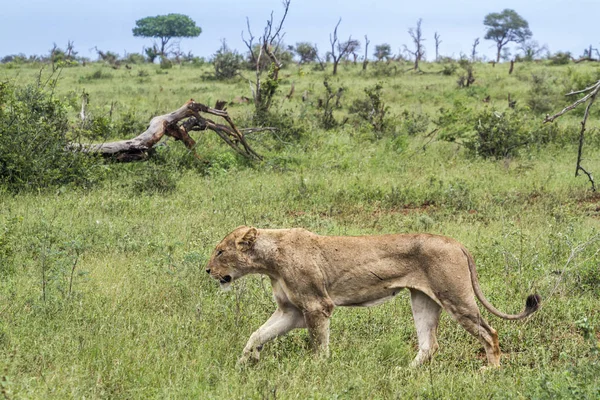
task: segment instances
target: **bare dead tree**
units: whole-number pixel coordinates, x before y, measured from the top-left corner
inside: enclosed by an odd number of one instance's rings
[[[476,61],[477,51],[477,47],[480,43],[480,42],[479,38],[476,38],[473,43],[472,47],[471,58],[471,62],[475,62]]]
[[[425,55],[425,48],[423,44],[424,39],[422,33],[421,25],[422,23],[422,19],[418,19],[416,28],[411,28],[407,31],[411,37],[413,41],[414,47],[414,51],[409,49],[405,44],[404,47],[405,51],[410,54],[414,57],[414,69],[416,72],[419,68],[419,63]]]
[[[587,104],[581,124],[581,128],[579,136],[578,154],[577,159],[575,175],[577,177],[580,171],[587,175],[592,187],[592,191],[596,192],[595,182],[591,172],[589,172],[581,165],[583,158],[583,152],[584,136],[586,129],[586,123],[589,115],[589,111],[597,96],[600,91],[600,80],[593,85],[581,90],[568,93],[567,96],[588,93],[581,98],[569,105],[559,112],[551,116],[547,115],[543,123],[551,122],[579,106],[579,105],[587,102]]]
[[[439,46],[442,42],[441,39],[441,35],[437,34],[439,33],[437,32],[434,33],[435,47],[435,58],[436,62],[439,61]]]
[[[364,71],[366,71],[368,63],[368,47],[370,43],[370,42],[368,39],[367,35],[364,36],[365,40],[365,52],[362,69]]]
[[[352,40],[351,35],[346,42],[340,42],[337,35],[337,30],[342,20],[341,17],[335,27],[333,34],[330,34],[330,38],[331,50],[330,54],[332,58],[333,64],[333,75],[337,75],[337,70],[340,60],[346,56],[359,44],[357,40]]]
[[[251,61],[255,63],[256,69],[256,80],[251,84],[255,107],[255,116],[261,118],[268,112],[272,102],[273,97],[277,91],[279,80],[279,71],[283,65],[276,56],[277,50],[280,48],[284,33],[282,33],[283,24],[287,16],[291,0],[283,0],[284,13],[277,25],[274,22],[273,11],[267,21],[262,35],[258,40],[258,54],[254,45],[254,37],[251,30],[249,20],[247,17],[247,27],[249,38],[244,38],[244,32],[242,32],[242,39],[248,48],[251,56]],[[265,56],[270,62],[271,66],[267,72],[266,79],[261,83],[262,70],[261,65]]]
[[[244,137],[245,130],[238,129],[224,107],[224,102],[218,102],[214,109],[191,99],[178,109],[172,112],[152,118],[148,128],[144,132],[132,139],[123,140],[98,144],[87,144],[73,143],[69,144],[69,150],[101,155],[125,162],[143,160],[147,158],[148,154],[152,149],[166,135],[184,143],[186,147],[198,157],[195,152],[196,143],[189,133],[195,131],[212,130],[228,145],[239,154],[251,160],[262,160],[261,156],[253,150]],[[204,113],[224,118],[226,124],[218,123],[199,114]],[[251,128],[250,131],[257,132],[257,128]]]
[[[319,51],[317,46],[316,44],[314,45],[316,58],[320,70],[323,71],[326,69],[326,65],[325,61],[323,61],[319,55]]]

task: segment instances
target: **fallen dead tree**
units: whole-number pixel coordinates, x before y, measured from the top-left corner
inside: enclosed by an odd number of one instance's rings
[[[170,113],[154,117],[146,130],[135,138],[98,144],[82,144],[72,143],[69,147],[73,150],[77,150],[88,153],[99,154],[124,162],[137,161],[146,159],[149,153],[160,141],[165,136],[170,137],[180,141],[198,157],[195,151],[196,141],[188,134],[192,131],[212,130],[237,153],[251,160],[262,160],[261,156],[253,150],[246,140],[244,134],[246,130],[240,130],[235,125],[224,107],[225,102],[218,102],[214,109],[191,99],[178,109]],[[200,113],[210,114],[223,118],[227,124],[218,123],[201,115]],[[247,131],[255,132],[261,128],[252,128]]]

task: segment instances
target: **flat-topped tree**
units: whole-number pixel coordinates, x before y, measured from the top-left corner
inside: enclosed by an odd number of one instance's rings
[[[496,42],[497,50],[497,57],[496,62],[500,62],[501,53],[504,46],[510,42],[522,43],[532,37],[532,33],[529,29],[528,22],[512,9],[505,9],[500,13],[491,13],[485,16],[484,25],[488,28],[484,38],[487,40],[492,40]]]
[[[160,55],[164,56],[167,49],[168,42],[173,38],[187,38],[198,37],[202,31],[190,17],[182,14],[169,14],[167,15],[161,15],[153,17],[146,17],[136,21],[136,27],[132,30],[134,36],[139,37],[155,38],[160,39]]]

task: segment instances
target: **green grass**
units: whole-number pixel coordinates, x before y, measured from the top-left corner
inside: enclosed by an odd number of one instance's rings
[[[185,155],[181,144],[170,144],[164,162],[106,165],[106,179],[91,189],[59,188],[39,193],[0,194],[0,385],[6,398],[591,398],[600,397],[600,363],[596,341],[600,319],[600,196],[591,192],[586,177],[573,177],[576,154],[577,115],[559,122],[567,138],[557,143],[530,147],[514,159],[486,160],[469,156],[461,146],[421,135],[374,138],[371,132],[351,122],[333,131],[323,131],[310,119],[309,129],[299,141],[286,145],[257,133],[250,140],[267,161],[251,166],[231,155],[230,150],[207,132],[195,133],[199,153],[214,162],[201,172],[177,164]],[[296,331],[265,345],[259,364],[241,371],[234,366],[248,337],[275,309],[267,280],[256,276],[237,282],[231,292],[223,292],[204,274],[204,265],[216,242],[242,223],[263,228],[303,227],[322,234],[371,234],[424,231],[452,236],[465,244],[475,257],[483,290],[492,303],[505,312],[521,311],[527,293],[539,292],[544,306],[526,322],[503,321],[483,311],[488,321],[499,333],[503,356],[501,369],[481,371],[486,359],[480,344],[444,312],[439,331],[440,350],[431,364],[419,369],[407,368],[416,351],[416,337],[407,293],[379,307],[367,309],[336,308],[331,325],[331,359],[313,359],[306,332]],[[59,96],[88,91],[92,106],[109,111],[112,101],[115,118],[134,109],[141,120],[176,109],[189,98],[211,105],[217,100],[249,94],[247,81],[218,82],[202,78],[211,68],[176,67],[157,75],[158,66],[134,66],[134,70],[113,70],[99,65],[62,70],[56,91]],[[395,115],[405,110],[434,115],[458,99],[480,109],[487,94],[499,108],[505,108],[507,94],[524,102],[530,87],[530,73],[547,73],[561,83],[569,74],[592,75],[596,69],[588,64],[566,67],[519,64],[511,77],[504,66],[477,65],[474,89],[457,90],[455,77],[433,73],[442,67],[428,64],[424,74],[402,73],[384,79],[384,99]],[[321,72],[293,67],[284,71],[283,94],[293,81],[297,92],[291,102],[278,99],[278,106],[298,115],[319,113],[314,104],[302,103],[299,95],[307,89],[311,103],[323,92]],[[380,79],[347,65],[332,82],[347,87],[344,108]],[[31,82],[39,72],[35,67],[0,68],[0,78]],[[598,143],[591,140],[586,149],[585,168],[599,174]],[[162,193],[151,189],[158,184],[148,170],[158,170],[171,177],[174,187]],[[230,105],[235,121],[248,121],[252,105]],[[562,86],[553,102],[563,105]],[[90,78],[97,69],[105,69],[101,79]],[[594,118],[589,135],[593,138],[598,124]],[[81,104],[73,101],[73,119]],[[138,69],[149,73],[138,77]]]

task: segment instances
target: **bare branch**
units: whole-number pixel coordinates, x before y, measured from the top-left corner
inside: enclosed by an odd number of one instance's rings
[[[544,123],[553,121],[579,105],[590,100],[586,107],[583,119],[581,122],[581,128],[579,138],[578,154],[576,166],[575,176],[578,176],[580,171],[587,175],[592,187],[592,191],[596,192],[595,182],[591,173],[584,169],[581,164],[582,160],[583,146],[587,120],[589,116],[589,112],[592,105],[595,101],[597,95],[600,90],[600,80],[593,85],[582,90],[570,92],[568,95],[578,94],[588,92],[588,94],[566,107],[558,113],[552,116],[547,115],[544,121]]]

